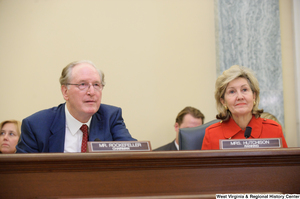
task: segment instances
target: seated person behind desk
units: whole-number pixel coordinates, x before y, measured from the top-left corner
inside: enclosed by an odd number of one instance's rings
[[[102,90],[105,84],[104,79],[104,75],[91,61],[80,61],[76,62],[72,62],[63,69],[60,79],[61,89],[62,94],[66,102],[56,107],[40,111],[24,119],[21,128],[22,132],[20,140],[16,148],[18,153],[61,152],[86,152],[86,145],[87,139],[91,141],[98,139],[105,141],[135,141],[136,139],[132,138],[124,123],[120,108],[103,104],[101,104]]]
[[[223,120],[220,122],[207,127],[203,142],[202,150],[219,149],[219,139],[244,139],[244,133],[247,126],[253,127],[250,138],[282,138],[283,147],[287,147],[287,145],[280,125],[272,120],[265,120],[259,117],[264,110],[258,109],[259,101],[259,95],[260,91],[258,81],[252,72],[252,71],[247,68],[235,65],[223,72],[223,74],[218,77],[215,87],[215,96],[217,107],[219,113],[215,118]]]
[[[16,146],[18,142],[21,132],[21,122],[16,120],[7,120],[2,122],[1,121],[0,127],[1,131],[0,138],[0,153],[15,153],[16,151]]]
[[[160,147],[154,150],[155,151],[162,151],[179,150],[179,129],[182,128],[189,128],[199,126],[203,124],[205,116],[201,113],[201,111],[195,108],[191,107],[186,107],[177,115],[175,125],[174,125],[176,133],[176,139],[170,143]]]

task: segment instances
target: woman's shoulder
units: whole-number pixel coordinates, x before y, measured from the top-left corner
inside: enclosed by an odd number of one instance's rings
[[[262,120],[262,124],[265,126],[268,126],[281,127],[280,124],[279,125],[276,121],[269,119],[263,118],[259,118]]]
[[[218,130],[220,127],[221,129],[222,122],[224,121],[220,121],[211,125],[206,128],[207,131],[211,131]]]
[[[278,136],[281,136],[282,132],[282,128],[280,124],[279,125],[276,121],[269,119],[261,118],[262,122],[262,124],[263,132],[268,133],[272,133],[270,134],[274,135],[278,133],[277,137]]]

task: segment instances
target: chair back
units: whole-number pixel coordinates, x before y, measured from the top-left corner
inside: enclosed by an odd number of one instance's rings
[[[202,144],[205,133],[206,128],[215,123],[219,122],[221,120],[216,119],[204,124],[197,127],[187,128],[183,128],[179,129],[179,149],[182,150],[201,150],[202,146]]]

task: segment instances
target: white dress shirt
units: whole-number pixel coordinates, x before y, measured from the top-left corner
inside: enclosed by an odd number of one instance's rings
[[[174,142],[174,143],[177,149],[178,150],[179,150],[179,146],[176,141],[175,139]]]
[[[82,123],[77,120],[72,116],[68,110],[67,106],[65,104],[65,113],[66,121],[65,136],[64,151],[65,153],[70,152],[81,152],[81,148],[83,133],[80,129],[83,124],[87,124],[89,130],[91,120],[92,116],[87,123]]]

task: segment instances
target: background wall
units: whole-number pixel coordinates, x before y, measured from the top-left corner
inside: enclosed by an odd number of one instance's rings
[[[93,61],[106,75],[106,86],[103,92],[102,102],[121,107],[126,124],[132,135],[139,140],[150,140],[153,148],[163,145],[175,138],[175,134],[173,126],[177,113],[186,106],[193,106],[200,109],[206,115],[206,121],[214,119],[216,114],[214,95],[214,86],[216,78],[216,63],[214,9],[214,0],[67,0],[0,0],[0,71],[1,85],[0,121],[13,118],[21,120],[39,110],[52,107],[64,102],[60,90],[60,86],[58,81],[62,68],[72,61],[86,59]],[[290,45],[282,45],[285,121],[295,117],[293,109],[295,105],[295,97],[291,77],[286,77],[294,71],[291,63],[292,55],[284,53],[293,51]],[[291,0],[280,1],[281,24],[291,23]],[[296,121],[285,122],[287,142],[289,146],[297,146],[293,135],[296,130]],[[288,26],[282,36],[286,43],[291,43],[292,26]],[[286,105],[286,99],[294,99]]]
[[[223,71],[229,68],[233,65],[239,65],[246,66],[254,71],[259,83],[260,91],[260,98],[259,107],[265,111],[271,113],[276,116],[283,128],[285,127],[284,120],[284,108],[282,68],[281,40],[280,27],[280,23],[279,0],[266,0],[262,1],[244,0],[229,1],[219,0],[215,0],[215,5],[218,9],[216,20],[217,32],[217,47],[218,51],[217,56],[217,75],[221,75]]]
[[[288,146],[293,147],[300,146],[300,140],[297,140],[297,133],[299,136],[299,129],[297,129],[297,117],[296,112],[297,108],[296,104],[300,104],[296,100],[295,75],[295,64],[294,62],[295,58],[294,43],[293,37],[294,39],[294,33],[292,13],[293,3],[291,0],[286,1],[284,0],[279,0],[280,18],[281,39],[282,59],[283,86],[284,104],[284,109],[285,131],[286,132],[285,136]]]

